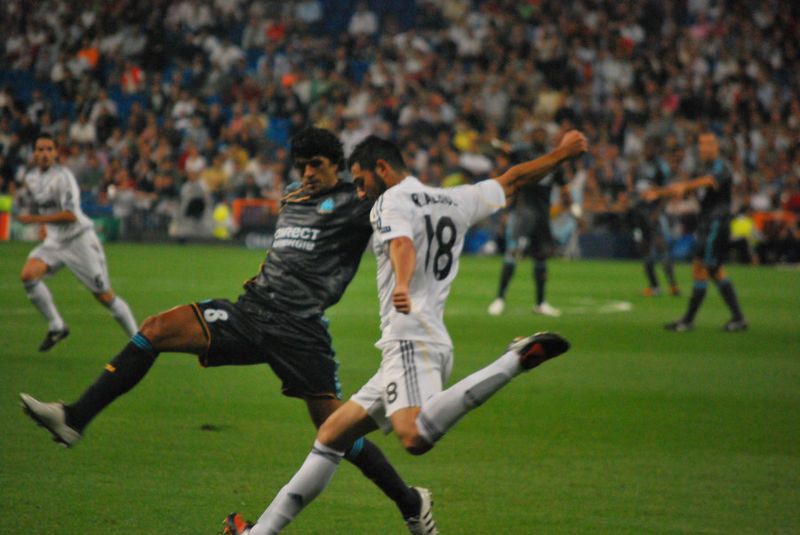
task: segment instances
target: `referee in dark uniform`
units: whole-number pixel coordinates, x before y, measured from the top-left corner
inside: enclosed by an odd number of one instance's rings
[[[722,326],[725,332],[735,332],[747,330],[748,325],[739,305],[733,283],[727,276],[723,264],[729,246],[730,224],[731,220],[732,174],[728,166],[721,158],[718,140],[715,134],[707,131],[698,136],[698,146],[701,168],[700,177],[686,182],[676,182],[667,187],[653,193],[653,196],[664,195],[681,196],[690,191],[695,191],[700,204],[697,238],[693,261],[693,277],[694,283],[687,310],[683,317],[664,326],[667,330],[682,332],[690,330],[694,327],[694,318],[705,297],[709,279],[713,280],[731,313],[732,318]]]
[[[234,302],[224,299],[213,299],[180,306],[146,319],[139,331],[76,402],[69,404],[43,403],[26,394],[21,395],[25,412],[51,432],[55,440],[69,447],[79,440],[90,421],[112,401],[132,388],[143,378],[161,352],[195,353],[204,367],[231,365],[268,364],[281,380],[283,394],[305,400],[313,423],[317,427],[342,404],[336,360],[323,312],[338,301],[356,272],[371,233],[369,218],[371,203],[359,198],[356,188],[338,177],[344,161],[342,145],[335,135],[327,130],[307,128],[291,139],[291,153],[294,165],[302,179],[283,198],[273,243],[257,275],[245,283],[243,294]],[[377,447],[366,440],[353,446],[347,456],[395,502],[406,520],[419,514],[421,505],[419,493],[406,485]]]

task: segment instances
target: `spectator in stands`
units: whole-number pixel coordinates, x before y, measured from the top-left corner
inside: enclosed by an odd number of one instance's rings
[[[372,36],[378,32],[378,19],[375,13],[371,11],[365,1],[359,1],[353,14],[350,19],[348,26],[348,33],[353,36]]]
[[[80,116],[77,122],[73,123],[69,130],[69,137],[70,141],[79,145],[93,146],[97,140],[96,128],[89,120],[88,116],[84,114]]]
[[[776,209],[789,177],[800,175],[800,69],[790,44],[797,40],[797,14],[774,3],[751,4],[733,0],[722,10],[705,2],[683,4],[647,2],[575,3],[546,0],[536,3],[401,0],[380,5],[386,28],[379,34],[380,19],[363,0],[349,13],[334,18],[331,5],[316,0],[265,5],[259,1],[213,2],[140,0],[123,18],[116,3],[90,3],[75,12],[66,0],[37,3],[7,0],[0,15],[5,32],[0,60],[0,117],[8,117],[15,157],[5,157],[15,176],[25,161],[25,144],[42,129],[58,134],[86,114],[95,128],[95,140],[74,142],[83,152],[95,145],[115,157],[140,150],[137,144],[151,145],[151,154],[177,158],[187,146],[186,133],[198,115],[208,132],[208,141],[196,140],[196,147],[209,162],[235,139],[254,158],[264,141],[281,146],[296,127],[310,121],[350,134],[346,118],[355,118],[365,129],[394,139],[404,148],[410,139],[418,144],[414,155],[431,159],[431,181],[459,172],[453,164],[472,147],[465,134],[484,137],[494,127],[501,138],[517,142],[538,125],[553,133],[564,121],[591,134],[593,145],[604,149],[590,170],[605,185],[634,166],[643,136],[659,136],[670,144],[665,150],[685,149],[696,132],[709,126],[720,133],[720,146],[735,170],[737,207],[754,193],[757,208]],[[684,150],[683,170],[694,167],[694,152]],[[441,146],[438,136],[442,132],[456,135]]]

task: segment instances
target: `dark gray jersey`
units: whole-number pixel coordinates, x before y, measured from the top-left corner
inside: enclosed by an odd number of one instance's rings
[[[554,187],[559,188],[566,184],[566,179],[563,170],[559,168],[554,171],[538,182],[529,184],[521,188],[516,196],[514,204],[516,211],[526,214],[534,213],[537,218],[549,221],[551,201]],[[544,146],[529,146],[515,147],[511,155],[511,162],[515,164],[534,159],[548,152]]]
[[[700,203],[700,218],[703,223],[715,218],[726,217],[731,216],[731,203],[733,183],[733,178],[731,170],[725,162],[719,158],[702,167],[699,176],[709,175],[713,176],[717,184],[717,187],[704,187],[696,190],[697,197]]]
[[[356,188],[350,183],[340,182],[332,189],[321,194],[308,195],[302,188],[290,193],[283,199],[272,246],[269,251],[258,275],[245,284],[245,299],[303,317],[321,315],[329,307],[338,302],[355,274],[371,233],[369,215],[372,203],[358,198]]]

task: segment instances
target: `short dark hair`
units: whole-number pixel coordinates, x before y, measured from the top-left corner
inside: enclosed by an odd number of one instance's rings
[[[390,141],[373,135],[370,135],[356,146],[353,152],[349,158],[348,165],[350,167],[357,163],[362,169],[372,171],[374,170],[379,159],[387,162],[391,167],[397,171],[406,171],[407,169],[401,152],[397,145]]]
[[[341,168],[344,163],[343,145],[332,131],[314,127],[310,127],[302,130],[292,137],[290,141],[291,148],[290,155],[293,161],[299,158],[306,159],[316,156],[324,156]]]
[[[53,135],[47,132],[39,132],[34,139],[34,148],[36,143],[36,142],[41,139],[45,139],[49,140],[53,142],[54,146],[57,145],[56,141]]]

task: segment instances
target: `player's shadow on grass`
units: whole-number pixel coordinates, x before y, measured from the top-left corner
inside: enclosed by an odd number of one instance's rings
[[[232,428],[230,425],[222,424],[216,424],[206,423],[199,426],[199,430],[209,432],[223,432]]]

